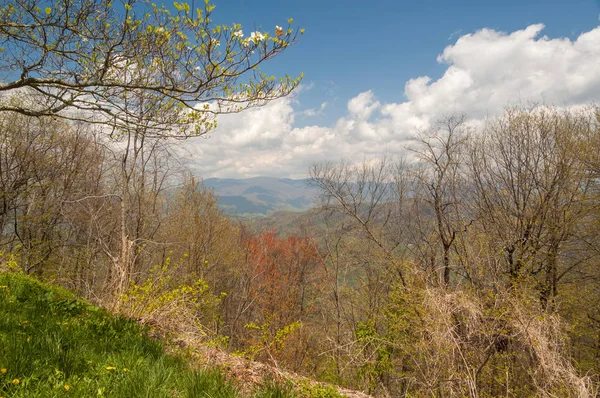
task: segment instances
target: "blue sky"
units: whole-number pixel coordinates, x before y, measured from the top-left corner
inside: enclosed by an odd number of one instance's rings
[[[489,96],[480,97],[482,91],[489,93],[490,103],[484,113],[495,114],[500,100],[506,105],[513,100],[550,102],[555,105],[576,105],[600,100],[600,92],[596,91],[592,67],[600,51],[594,45],[599,33],[600,0],[491,1],[461,0],[392,1],[320,0],[291,1],[285,0],[216,0],[213,18],[220,23],[240,22],[248,33],[253,30],[271,30],[293,16],[295,25],[307,29],[301,41],[263,67],[266,72],[277,75],[305,73],[302,89],[291,98],[262,111],[224,120],[210,139],[191,143],[190,147],[200,173],[207,177],[246,177],[265,174],[300,178],[319,154],[333,160],[358,156],[376,156],[378,151],[399,152],[411,129],[395,119],[411,119],[413,115],[402,109],[413,104],[420,109],[414,128],[427,128],[420,100],[437,101],[436,96],[446,92],[440,86],[451,86],[467,79],[469,89],[461,88],[460,95],[450,94],[452,105],[447,111],[460,111],[475,119],[480,118],[483,108],[474,110],[464,98],[478,96],[477,103],[485,102]],[[309,146],[310,138],[328,137],[329,146],[314,147],[311,156],[298,160],[306,151],[298,151],[288,136],[299,136],[298,146]],[[377,150],[359,151],[344,139],[363,139],[363,145],[376,143]],[[592,80],[590,89],[574,89],[578,78],[587,74]],[[413,85],[412,101],[406,88],[408,82],[426,76],[430,79]],[[553,79],[572,79],[575,83],[554,89]],[[227,153],[236,160],[223,161],[221,154],[213,159],[210,150]],[[248,132],[243,128],[249,124],[263,126]],[[243,162],[244,149],[255,155]],[[449,49],[444,59],[437,59],[449,45]],[[586,40],[578,45],[577,40],[583,34]],[[452,81],[449,71],[460,77]],[[489,85],[488,81],[495,81],[499,88]],[[438,88],[427,87],[439,81]],[[555,68],[547,63],[561,64]]]

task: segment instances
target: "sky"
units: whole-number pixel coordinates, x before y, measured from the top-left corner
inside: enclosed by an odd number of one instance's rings
[[[218,117],[218,128],[207,136],[188,140],[183,144],[190,167],[201,177],[244,178],[259,176],[305,178],[313,162],[372,159],[383,155],[402,156],[414,135],[433,126],[440,117],[456,113],[465,114],[474,127],[481,125],[483,120],[498,115],[509,105],[535,103],[567,107],[600,102],[600,0],[504,0],[424,0],[420,1],[382,0],[359,1],[355,0],[215,0],[214,20],[219,23],[241,23],[246,31],[273,30],[275,25],[285,26],[291,16],[296,26],[305,28],[305,33],[299,42],[262,66],[265,72],[279,76],[305,74],[301,86],[290,96],[238,114]]]

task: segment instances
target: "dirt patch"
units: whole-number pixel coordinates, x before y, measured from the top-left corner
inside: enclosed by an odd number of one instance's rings
[[[309,378],[291,372],[285,371],[264,363],[254,361],[238,356],[230,354],[220,349],[207,346],[201,343],[188,341],[181,339],[177,339],[170,342],[169,346],[175,351],[185,350],[189,356],[191,355],[195,364],[200,367],[213,368],[218,368],[234,381],[235,384],[241,389],[242,393],[248,393],[253,390],[256,386],[269,381],[288,382],[297,387],[306,386],[315,386],[320,385],[333,387],[342,395],[348,398],[372,398],[370,395],[357,391],[342,388],[315,381]]]

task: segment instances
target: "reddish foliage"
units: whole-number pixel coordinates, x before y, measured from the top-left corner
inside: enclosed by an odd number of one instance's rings
[[[279,237],[272,231],[266,231],[244,240],[247,256],[246,264],[250,275],[251,294],[253,298],[256,310],[276,328],[282,327],[303,318],[310,310],[315,287],[322,269],[322,262],[317,245],[314,241],[307,237],[290,236],[286,237]]]

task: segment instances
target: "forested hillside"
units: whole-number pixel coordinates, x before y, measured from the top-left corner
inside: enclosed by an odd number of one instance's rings
[[[451,117],[420,136],[408,159],[399,163],[386,159],[360,164],[323,162],[311,167],[311,185],[321,191],[319,206],[294,220],[295,228],[282,233],[231,219],[219,209],[215,195],[190,175],[172,172],[165,152],[153,151],[150,163],[128,165],[134,178],[126,191],[126,217],[122,223],[118,164],[113,148],[88,129],[56,120],[4,114],[2,121],[2,268],[22,271],[76,290],[79,294],[180,338],[212,345],[291,371],[379,395],[560,396],[594,396],[598,384],[600,315],[599,254],[599,110],[593,106],[575,112],[539,106],[531,109],[512,108],[480,130],[467,130],[461,118]],[[120,269],[121,259],[123,224],[127,256],[126,269]]]
[[[304,30],[294,26],[292,18],[244,33],[241,24],[217,25],[209,0],[196,9],[184,2],[162,5],[141,1],[12,0],[0,3],[0,263],[1,280],[20,272],[67,288],[110,311],[135,320],[182,345],[208,346],[318,380],[384,397],[597,397],[600,387],[600,108],[578,91],[569,106],[531,105],[507,106],[502,113],[489,112],[476,95],[477,120],[460,112],[423,117],[437,102],[425,98],[417,116],[401,111],[416,106],[414,102],[380,105],[369,90],[348,101],[348,117],[341,117],[332,129],[309,126],[291,129],[294,117],[288,114],[284,131],[297,141],[287,142],[272,131],[277,108],[267,108],[262,134],[249,121],[237,139],[255,167],[282,167],[304,156],[314,162],[308,171],[310,191],[290,182],[286,200],[303,205],[316,195],[316,206],[305,213],[250,223],[224,213],[213,190],[205,188],[201,175],[192,175],[175,143],[211,133],[229,116],[275,103],[291,112],[290,102],[277,102],[299,87],[302,76],[270,76],[260,68],[299,42]],[[402,134],[405,146],[383,144],[377,151],[364,143],[364,157],[345,160],[323,156],[340,138],[376,144]],[[597,50],[597,30],[575,43],[584,60]],[[253,170],[224,150],[214,169],[237,167],[240,173]],[[406,82],[407,98],[432,89],[427,76]],[[264,147],[277,141],[288,151],[285,156],[264,154]],[[1,306],[14,310],[12,293],[6,292],[0,285]],[[276,195],[248,186],[249,194],[264,202]],[[452,65],[446,75],[463,76],[457,86],[476,84]],[[0,360],[19,362],[15,352],[0,346]],[[515,37],[526,42],[542,28],[538,25]],[[379,125],[367,123],[375,108],[381,108]],[[303,110],[297,117],[323,112],[326,102],[319,108]],[[13,327],[7,310],[0,335]],[[507,36],[486,30],[478,36],[503,39]],[[484,85],[490,102],[498,102],[497,92]],[[161,375],[139,372],[157,385]],[[13,387],[0,375],[2,392]],[[451,60],[453,46],[438,61]],[[315,396],[337,396],[326,389]],[[586,86],[578,74],[573,85]]]

